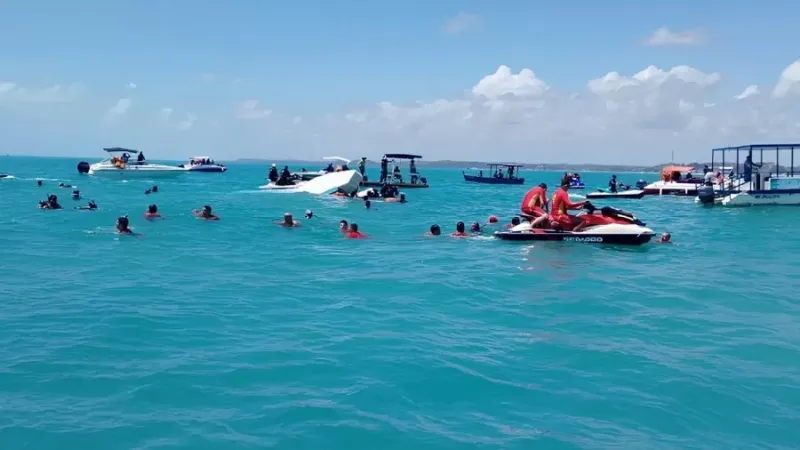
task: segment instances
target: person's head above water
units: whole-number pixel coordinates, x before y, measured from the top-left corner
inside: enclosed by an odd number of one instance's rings
[[[358,225],[355,223],[351,223],[349,228],[350,232],[358,232]]]
[[[284,221],[284,223],[288,225],[293,225],[294,223],[293,215],[291,213],[287,212],[283,215]]]
[[[94,200],[90,200],[88,203],[89,208],[92,209],[97,209],[97,205],[95,201]]]
[[[481,229],[480,225],[476,222],[472,222],[471,227],[471,232],[480,232],[481,230]]]
[[[313,211],[309,209],[305,211],[304,217],[305,219],[309,219],[313,217]]]
[[[660,240],[662,242],[670,242],[671,238],[671,234],[669,232],[666,232],[662,233]]]
[[[345,220],[341,220],[340,223],[340,229],[345,230],[349,229],[348,222]]]
[[[127,230],[129,225],[129,220],[127,216],[122,216],[117,219],[116,226],[117,230],[122,231]]]
[[[459,221],[456,225],[456,231],[460,233],[463,233],[465,230],[465,224],[461,221]]]
[[[156,185],[154,185],[151,189],[153,193],[158,192],[158,186]]]
[[[430,228],[430,234],[435,236],[439,236],[441,233],[440,227],[436,224],[432,224]]]
[[[152,214],[154,214],[158,212],[158,209],[156,204],[150,204],[148,207],[148,212]]]
[[[42,186],[42,180],[37,180],[37,184],[38,186]]]
[[[371,202],[368,198],[366,201],[365,199],[365,208],[369,209],[371,206]]]

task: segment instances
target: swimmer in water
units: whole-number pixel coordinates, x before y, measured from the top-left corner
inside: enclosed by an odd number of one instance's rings
[[[158,187],[157,185],[153,185],[152,189],[151,187],[151,192],[153,193],[157,193],[158,191]]]
[[[201,211],[193,210],[193,213],[197,218],[207,220],[220,220],[219,216],[212,213],[212,209],[209,205],[205,205]]]
[[[68,184],[60,183],[59,182],[59,187],[62,188],[74,188],[74,186]]]
[[[293,219],[292,213],[286,212],[283,217],[283,221],[273,221],[273,223],[286,227],[297,227],[301,226],[299,222]]]
[[[341,220],[340,223],[339,230],[344,233],[350,232],[349,231],[349,226],[347,221],[345,220]]]
[[[424,234],[427,236],[440,236],[441,232],[440,228],[437,224],[433,224],[432,226],[431,224],[430,231]]]
[[[77,207],[74,209],[83,210],[95,210],[98,208],[97,205],[94,200],[92,200],[88,202],[88,205],[84,206]]]
[[[451,237],[467,237],[470,235],[465,232],[465,224],[461,221],[459,221],[456,225],[456,232],[452,233]]]
[[[366,209],[370,209],[371,207],[371,201],[369,199],[365,199],[365,200],[364,204]]]
[[[156,204],[152,204],[148,206],[148,211],[143,215],[147,219],[151,219],[160,218],[162,217],[158,211],[157,205]]]
[[[42,180],[37,180],[37,186],[41,187],[42,185]]]
[[[127,215],[126,216],[122,216],[118,218],[116,223],[116,227],[118,234],[123,234],[134,235],[134,233],[129,227],[129,221]]]
[[[517,216],[516,216],[512,218],[511,223],[506,225],[506,228],[510,229],[520,224],[520,218]]]
[[[670,244],[672,243],[671,239],[671,235],[669,232],[665,232],[659,237],[660,238],[653,242],[658,243]]]
[[[387,197],[383,200],[387,203],[391,203],[393,202],[396,203],[407,203],[407,201],[405,197],[405,194],[401,194],[400,193],[399,198],[393,197]]]
[[[74,190],[72,194],[72,199],[75,200],[79,200],[81,199],[80,192],[79,190]]]
[[[306,210],[304,216],[305,219],[309,219],[313,218],[313,211],[309,209],[310,210]]]
[[[44,209],[52,209],[50,210],[62,209],[61,205],[58,202],[56,195],[50,194],[47,200],[39,202],[39,208]]]
[[[366,235],[365,235],[358,230],[358,226],[355,222],[350,225],[349,231],[346,237],[349,239],[361,239],[366,238]]]
[[[480,224],[476,222],[472,222],[470,230],[471,233],[476,234],[482,234],[482,232]]]

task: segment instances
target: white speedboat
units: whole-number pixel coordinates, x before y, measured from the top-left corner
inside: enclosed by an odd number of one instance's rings
[[[303,170],[303,171],[292,173],[293,176],[304,181],[308,181],[323,175],[336,171],[336,169],[333,165],[332,161],[327,168],[316,171],[311,172]],[[349,170],[348,164],[352,161],[345,158],[337,156],[332,156],[330,157],[323,157],[324,160],[333,161],[340,161],[342,164],[338,167],[344,169]]]
[[[318,195],[330,193],[340,190],[348,193],[357,190],[362,177],[358,171],[352,170],[332,172],[315,178],[309,181],[299,181],[292,185],[285,185],[281,186],[271,183],[259,187],[259,189],[289,192],[304,192]]]
[[[216,162],[211,158],[207,156],[195,156],[190,158],[188,162],[180,167],[182,167],[191,172],[223,172],[227,171],[227,167],[225,165]]]
[[[90,165],[82,161],[78,166],[79,173],[88,173],[89,175],[106,176],[113,176],[123,178],[130,178],[139,177],[143,178],[162,177],[170,177],[180,174],[187,173],[185,169],[181,167],[150,163],[141,157],[134,159],[132,155],[141,155],[140,151],[116,147],[103,149],[109,153],[110,157],[100,162]]]

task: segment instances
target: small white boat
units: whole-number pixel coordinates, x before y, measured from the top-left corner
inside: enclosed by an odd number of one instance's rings
[[[278,185],[272,182],[265,185],[259,186],[259,189],[266,190],[294,191],[298,191],[298,188],[304,185],[306,182],[298,182],[294,184],[290,185]]]
[[[293,176],[304,181],[308,181],[323,175],[334,172],[336,169],[331,161],[330,166],[332,170],[322,169],[315,171],[310,172],[308,171],[304,171],[296,172],[292,173]],[[349,170],[348,164],[352,161],[342,157],[336,156],[331,156],[329,157],[323,157],[324,160],[333,161],[339,161],[342,163],[339,167],[343,169],[346,168]]]
[[[195,156],[190,158],[188,163],[178,167],[184,167],[186,171],[195,172],[223,172],[227,171],[227,167],[222,164],[216,162],[211,158],[207,156]]]
[[[168,177],[175,176],[179,174],[186,173],[185,169],[181,167],[149,163],[143,159],[132,160],[131,155],[141,154],[136,150],[114,147],[116,148],[104,148],[105,151],[109,153],[111,157],[97,163],[89,165],[88,163],[82,162],[77,166],[80,173],[88,173],[89,175],[106,176],[114,176],[124,178],[139,178]],[[115,155],[120,153],[120,157]]]
[[[642,190],[632,190],[622,190],[615,193],[609,191],[599,190],[596,192],[587,193],[585,198],[594,199],[624,198],[627,199],[641,199],[646,193]]]
[[[683,166],[669,165],[662,168],[662,180],[657,181],[646,185],[643,189],[646,195],[668,195],[691,196],[697,195],[697,190],[703,183],[702,177],[696,176],[692,176],[688,179],[682,178],[694,171],[693,166]]]
[[[264,190],[291,192],[304,192],[319,195],[329,193],[339,190],[346,192],[352,192],[357,189],[362,179],[360,173],[354,170],[331,172],[308,181],[299,181],[291,185],[277,185],[271,182],[258,188]]]

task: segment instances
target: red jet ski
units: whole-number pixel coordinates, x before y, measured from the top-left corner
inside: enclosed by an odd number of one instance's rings
[[[508,230],[495,232],[494,236],[502,240],[525,241],[565,241],[600,244],[641,245],[650,241],[655,233],[631,213],[611,207],[595,208],[591,203],[587,202],[584,207],[585,211],[577,216],[586,222],[587,226],[580,231],[576,232],[558,229],[532,228],[530,222],[524,222]],[[532,217],[522,216],[531,221]]]

